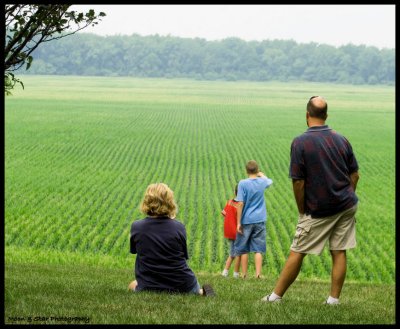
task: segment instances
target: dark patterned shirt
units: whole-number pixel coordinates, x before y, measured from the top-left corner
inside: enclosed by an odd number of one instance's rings
[[[327,125],[311,127],[304,133],[294,139],[291,145],[291,157],[289,175],[292,179],[301,179],[305,181],[305,213],[310,214],[315,217],[323,217],[330,216],[345,210],[355,205],[359,201],[351,185],[350,174],[358,170],[358,164],[350,143],[346,138],[330,128]]]

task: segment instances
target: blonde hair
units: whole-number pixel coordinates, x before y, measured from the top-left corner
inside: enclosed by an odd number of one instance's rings
[[[174,199],[174,194],[172,190],[166,184],[162,183],[156,183],[148,186],[145,193],[143,200],[140,206],[140,210],[145,214],[156,217],[167,216],[170,218],[175,218],[177,211],[177,205]]]

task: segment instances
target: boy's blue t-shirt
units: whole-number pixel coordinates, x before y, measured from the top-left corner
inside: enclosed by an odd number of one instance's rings
[[[264,196],[264,190],[270,186],[273,182],[272,180],[266,177],[259,177],[255,178],[251,178],[245,179],[240,181],[238,185],[238,191],[237,196],[234,200],[244,202],[242,214],[241,224],[252,224],[256,223],[265,222],[267,218],[267,214],[265,201]]]

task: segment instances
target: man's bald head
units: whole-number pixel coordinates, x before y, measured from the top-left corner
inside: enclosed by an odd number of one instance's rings
[[[307,104],[307,111],[312,118],[317,118],[325,121],[327,117],[327,112],[328,108],[327,103],[323,97],[319,96],[314,96],[309,99],[309,100]]]

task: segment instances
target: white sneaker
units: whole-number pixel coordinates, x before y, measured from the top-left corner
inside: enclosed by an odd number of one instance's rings
[[[327,299],[323,304],[326,305],[340,305],[339,301],[336,301],[328,303]]]
[[[260,300],[264,302],[268,302],[272,303],[277,302],[277,303],[281,302],[282,298],[278,298],[272,301],[268,299],[270,298],[269,297],[272,295],[268,295],[264,297]]]
[[[233,275],[234,278],[239,278],[240,276],[241,275],[237,272],[234,272]]]
[[[228,275],[228,271],[224,269],[222,273],[221,272],[222,276],[227,277]]]

